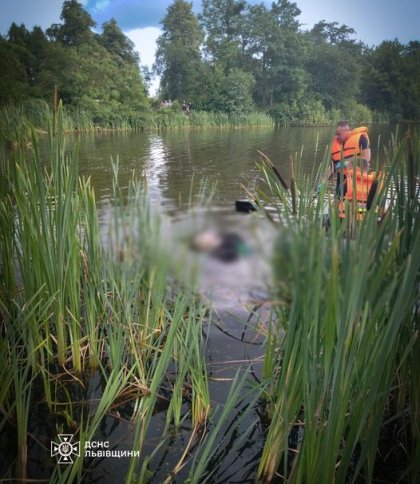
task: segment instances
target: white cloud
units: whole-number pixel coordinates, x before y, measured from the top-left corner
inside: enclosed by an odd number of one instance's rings
[[[150,69],[155,61],[155,55],[157,47],[156,42],[157,39],[162,32],[158,27],[146,27],[124,32],[135,44],[135,49],[140,55],[141,65],[147,65]],[[154,79],[150,88],[150,94],[155,95],[159,86],[159,79]]]

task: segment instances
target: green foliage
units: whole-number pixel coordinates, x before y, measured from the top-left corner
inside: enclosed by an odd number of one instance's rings
[[[305,32],[299,20],[300,10],[294,1],[277,0],[269,6],[265,3],[252,4],[244,0],[202,0],[202,13],[196,16],[192,9],[192,3],[185,0],[172,0],[162,21],[163,32],[159,39],[153,72],[161,76],[159,99],[192,102],[194,109],[237,116],[259,109],[269,113],[278,123],[300,125],[331,124],[340,117],[366,122],[382,122],[420,119],[420,42],[413,41],[404,46],[398,40],[386,41],[372,49],[354,39],[356,32],[349,26],[323,20]],[[151,113],[145,81],[150,82],[152,72],[140,64],[132,41],[123,33],[114,18],[104,22],[101,33],[93,33],[94,20],[77,0],[66,0],[63,4],[60,24],[54,24],[44,33],[38,26],[29,31],[22,25],[11,24],[7,38],[0,37],[0,105],[21,102],[29,98],[51,99],[54,86],[58,85],[59,95],[79,126],[81,118],[84,124],[109,127],[136,125],[146,125]],[[174,117],[159,113],[155,124],[160,126],[174,123]],[[179,116],[174,125],[190,124]]]
[[[254,105],[252,97],[252,91],[255,81],[252,75],[234,67],[229,72],[224,81],[221,91],[220,101],[222,102],[222,111],[226,111],[227,113],[237,115],[249,113],[253,109]]]
[[[203,39],[203,33],[192,10],[192,4],[183,0],[176,0],[167,8],[167,13],[162,21],[163,31],[157,42],[158,47],[156,55],[156,62],[155,66],[157,73],[162,76],[161,82],[162,96],[166,99],[184,99],[190,97],[195,85],[199,80],[197,76],[197,70],[200,63],[200,46]]]
[[[420,89],[418,80],[420,75],[420,42],[416,41],[410,42],[405,46],[396,40],[382,42],[377,48],[367,52],[366,67],[364,73],[361,94],[361,100],[374,110],[384,114],[395,121],[406,119],[420,120]]]
[[[14,46],[7,42],[2,38],[0,38],[0,104],[4,104],[11,100],[23,100],[28,94],[29,87],[27,77],[24,66],[19,58],[18,51],[18,47]]]
[[[246,1],[240,0],[203,0],[202,5],[202,13],[200,16],[200,20],[206,31],[206,41],[205,43],[207,55],[213,60],[220,64],[227,71],[233,67],[239,67],[242,48],[246,42],[247,24],[245,16],[247,5]]]
[[[340,112],[340,114],[337,118],[345,119],[349,121],[352,125],[361,124],[371,124],[374,120],[374,113],[366,106],[362,104],[358,103],[354,100],[350,100],[346,105]]]
[[[29,97],[50,100],[55,86],[73,119],[71,123],[74,127],[91,126],[113,127],[134,125],[139,127],[144,124],[150,112],[150,105],[145,86],[139,71],[138,56],[135,52],[133,43],[120,30],[114,19],[104,23],[102,34],[94,35],[91,28],[94,24],[90,16],[77,1],[73,0],[64,2],[61,18],[64,23],[54,25],[47,30],[49,41],[40,28],[36,26],[30,33],[23,25],[19,26],[12,24],[7,41],[0,37],[0,104],[10,104],[23,101]],[[37,121],[34,125],[45,130],[46,125]]]
[[[154,127],[159,129],[164,128],[203,127],[260,126],[270,126],[274,125],[272,117],[264,113],[255,111],[247,114],[228,114],[224,112],[194,111],[189,117],[177,110],[172,110],[162,109],[157,111],[150,121]]]
[[[330,113],[328,113],[321,102],[313,98],[303,100],[295,101],[291,103],[281,103],[274,106],[269,110],[269,113],[278,124],[285,125],[328,125],[332,123]]]
[[[411,42],[406,48],[397,42],[388,44],[394,45],[393,49],[380,46],[371,52],[362,44],[353,39],[355,32],[351,27],[333,22],[320,21],[309,31],[301,31],[298,19],[300,11],[296,4],[287,0],[278,0],[268,9],[264,4],[250,5],[240,0],[204,0],[200,19],[206,32],[205,50],[207,54],[206,62],[215,70],[218,65],[226,75],[233,66],[253,75],[255,82],[253,97],[257,105],[268,109],[280,123],[311,124],[331,122],[341,113],[345,116],[368,121],[374,119],[419,119],[418,103],[419,92],[417,79],[419,75],[418,42]],[[205,76],[206,81],[210,80],[208,92],[215,101],[218,96],[213,95],[213,86],[217,84],[217,76]],[[213,103],[202,95],[199,102],[204,109]],[[362,110],[361,103],[369,108]]]
[[[417,314],[420,254],[416,246],[420,243],[419,190],[417,179],[420,168],[420,134],[412,130],[401,143],[393,143],[387,155],[388,170],[383,170],[372,208],[365,213],[362,220],[357,220],[357,211],[350,200],[344,221],[339,218],[336,203],[327,197],[324,191],[315,199],[312,195],[314,180],[298,176],[295,196],[283,188],[270,166],[260,166],[267,184],[266,191],[260,190],[261,198],[273,203],[273,197],[277,198],[278,216],[281,222],[273,261],[278,318],[269,331],[264,366],[264,379],[269,384],[266,392],[267,412],[270,422],[257,476],[258,480],[270,482],[281,474],[286,482],[376,482],[386,473],[387,480],[417,482],[419,474],[418,456],[420,451],[418,427],[419,379],[411,377],[413,371],[417,376],[419,318]],[[329,214],[329,230],[321,225],[324,212]],[[318,170],[324,172],[328,164],[328,155]],[[392,461],[398,455],[398,466]],[[405,448],[401,454],[397,448]]]
[[[345,117],[353,110],[355,102],[360,92],[360,81],[362,73],[362,47],[350,38],[356,32],[345,25],[340,25],[336,22],[328,23],[321,21],[314,26],[312,30],[306,33],[307,49],[305,60],[305,67],[309,80],[308,90],[315,98],[320,100],[324,106],[333,116],[338,110],[343,112]]]
[[[110,124],[120,118],[127,118],[146,113],[148,109],[148,100],[137,67],[131,63],[125,63],[120,60],[116,61],[113,56],[103,47],[96,45],[86,44],[73,51],[74,62],[77,66],[73,73],[72,85],[67,85],[67,89],[62,98],[71,100],[70,104],[75,108],[82,109],[91,113],[94,122],[102,125],[108,120]]]
[[[68,46],[78,46],[93,40],[93,35],[91,28],[95,26],[95,23],[92,18],[86,10],[84,10],[82,4],[74,0],[66,0],[63,4],[61,16],[60,17],[63,22],[62,24],[53,24],[47,31],[47,36]]]
[[[138,54],[134,50],[134,44],[119,28],[114,18],[109,21],[104,23],[102,27],[102,34],[98,37],[98,41],[107,49],[107,51],[125,61],[135,64],[139,62]]]
[[[197,427],[205,424],[211,410],[203,348],[202,325],[207,311],[186,286],[177,297],[168,285],[170,256],[162,248],[158,219],[151,214],[147,196],[142,185],[133,179],[124,193],[118,182],[118,163],[113,164],[114,184],[113,203],[109,225],[109,238],[105,237],[99,222],[94,191],[89,181],[79,176],[77,149],[68,154],[64,133],[62,105],[48,134],[48,167],[43,166],[35,135],[30,146],[25,148],[20,135],[14,145],[0,151],[0,223],[6,230],[0,232],[0,314],[4,329],[0,339],[0,429],[10,425],[17,436],[16,463],[10,462],[5,471],[9,477],[26,479],[28,426],[35,409],[43,408],[57,434],[64,428],[60,415],[66,417],[68,428],[77,418],[77,433],[83,450],[84,441],[93,439],[98,428],[112,408],[132,399],[133,421],[136,425],[135,448],[141,451],[156,404],[167,384],[168,367],[184,357],[185,348],[193,348],[192,357],[173,391],[173,395],[192,396],[191,408]],[[82,402],[75,399],[67,377],[72,374],[73,384],[86,388],[79,378],[82,373],[88,378],[88,369],[104,382],[102,393],[93,400],[85,391]],[[64,468],[58,464],[51,470],[53,482],[82,482],[84,452],[73,465]],[[32,392],[34,380],[45,392]],[[132,460],[128,473],[138,465],[138,458]],[[175,343],[182,347],[182,355],[176,351]],[[65,372],[57,371],[59,367],[65,367]]]

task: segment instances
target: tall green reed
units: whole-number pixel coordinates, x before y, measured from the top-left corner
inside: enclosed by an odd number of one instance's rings
[[[402,391],[404,403],[396,417],[412,413],[406,405],[409,387],[416,407],[418,391],[411,379],[414,349],[418,344],[418,320],[415,309],[418,299],[420,256],[416,248],[420,240],[418,204],[416,197],[408,196],[413,181],[407,176],[407,162],[418,169],[420,145],[415,137],[411,137],[413,157],[407,161],[406,143],[394,145],[389,169],[383,176],[382,189],[375,195],[374,206],[383,206],[379,213],[374,208],[367,212],[362,221],[357,221],[357,213],[347,206],[345,221],[341,221],[334,202],[324,199],[324,188],[316,205],[308,189],[311,185],[304,181],[298,187],[299,198],[296,202],[299,209],[294,213],[291,196],[281,185],[272,170],[262,167],[268,183],[268,193],[280,198],[279,215],[282,226],[278,239],[274,260],[277,294],[282,303],[278,308],[278,321],[268,335],[264,375],[270,384],[265,395],[271,420],[258,472],[258,478],[271,481],[278,471],[289,482],[344,482],[362,477],[370,482],[374,474],[383,425],[386,418],[389,400]],[[324,209],[328,209],[331,227],[327,232],[321,225]],[[413,463],[418,449],[417,436],[413,431],[410,445],[413,449]],[[394,201],[385,214],[386,198],[392,188],[395,194]],[[415,476],[419,469],[414,465],[407,470]]]
[[[188,116],[180,110],[179,111],[166,109],[162,109],[154,113],[151,118],[152,126],[158,129],[169,128],[202,127],[243,127],[260,126],[265,127],[274,125],[273,119],[268,115],[264,113],[256,112],[241,115],[237,115],[220,112],[195,111]]]
[[[77,147],[68,152],[64,135],[65,118],[60,104],[53,126],[49,124],[48,161],[41,157],[36,136],[32,131],[32,145],[27,149],[24,137],[17,138],[17,144],[2,151],[1,168],[7,182],[1,185],[0,219],[6,230],[1,232],[1,311],[5,332],[2,336],[2,361],[7,369],[13,357],[9,327],[17,328],[14,348],[23,348],[19,355],[19,369],[15,364],[9,372],[5,371],[0,393],[3,417],[1,426],[9,425],[14,415],[13,382],[17,383],[15,393],[19,391],[19,421],[21,476],[24,471],[25,445],[34,394],[31,374],[43,387],[45,400],[36,404],[45,404],[56,420],[57,435],[69,428],[82,443],[94,437],[100,423],[119,402],[132,401],[132,418],[136,426],[135,449],[141,451],[169,366],[182,359],[181,351],[193,350],[185,372],[181,371],[171,395],[171,406],[179,396],[190,395],[194,426],[202,425],[211,411],[205,366],[201,358],[203,347],[201,330],[206,311],[187,286],[177,295],[174,276],[169,274],[169,255],[162,248],[158,219],[151,211],[144,186],[134,177],[125,190],[119,186],[118,161],[113,164],[114,188],[108,234],[100,228],[94,192],[89,179],[79,178]],[[100,371],[106,387],[93,414],[73,401],[74,388],[83,388],[88,370]],[[80,480],[86,474],[82,455],[69,470],[55,469],[51,479]],[[132,476],[137,466],[134,459],[127,472]],[[73,379],[69,385],[63,377]]]

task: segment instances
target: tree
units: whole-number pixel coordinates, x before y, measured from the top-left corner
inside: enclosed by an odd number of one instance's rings
[[[194,86],[197,81],[197,74],[201,59],[200,48],[203,38],[203,33],[196,17],[192,11],[192,4],[183,0],[176,0],[167,8],[167,13],[162,21],[163,31],[157,42],[158,47],[156,57],[155,70],[161,76],[161,85],[162,95],[166,98],[176,99],[189,98],[194,91]]]
[[[382,42],[379,46],[368,53],[364,70],[361,98],[370,108],[387,115],[393,120],[398,121],[404,119],[420,119],[420,89],[418,80],[420,76],[420,42],[411,42],[406,46],[402,45],[398,40]]]
[[[137,53],[134,49],[134,44],[121,30],[117,24],[116,20],[114,18],[104,23],[102,33],[98,38],[100,44],[106,48],[108,52],[120,58],[124,61],[134,64],[139,63],[139,57]]]
[[[302,36],[298,29],[299,25],[297,18],[300,12],[295,3],[284,0],[280,0],[276,3],[273,3],[270,11],[262,4],[250,8],[249,13],[251,29],[251,37],[248,50],[250,56],[254,62],[254,75],[256,79],[255,98],[261,105],[271,107],[277,103],[287,103],[294,102],[303,96],[307,85],[307,76],[303,68],[305,44]]]
[[[272,15],[274,16],[278,24],[281,28],[296,32],[299,28],[300,24],[297,18],[301,14],[301,10],[297,6],[297,4],[288,0],[277,0],[277,2],[273,2],[271,10]]]
[[[329,43],[335,45],[339,45],[345,43],[355,43],[350,37],[356,33],[354,29],[344,24],[340,26],[337,22],[332,22],[328,23],[324,20],[323,20],[315,24],[310,33],[310,35],[315,42],[319,42],[320,41]]]
[[[216,112],[222,112],[234,115],[239,115],[248,113],[255,107],[252,94],[255,83],[255,80],[251,74],[237,68],[232,68],[226,75],[220,64],[202,63],[199,68],[199,77],[201,81],[193,95],[194,105],[197,109]],[[204,90],[202,86],[206,86]]]
[[[29,33],[28,31],[23,23],[19,26],[13,22],[10,27],[8,32],[8,36],[9,42],[21,47],[26,47],[28,44]]]
[[[95,25],[95,23],[90,15],[83,7],[80,3],[75,0],[66,0],[63,4],[62,12],[60,17],[63,22],[62,24],[53,24],[47,31],[47,35],[54,40],[56,40],[67,46],[79,46],[91,41],[93,38],[93,34],[91,30]]]
[[[247,3],[243,0],[203,0],[202,5],[202,13],[200,16],[200,20],[206,32],[206,50],[207,54],[211,60],[220,64],[227,72],[233,67],[241,64],[240,59],[246,48],[247,42],[247,21],[246,17]]]
[[[31,86],[31,95],[36,95],[36,85],[38,84],[40,72],[44,68],[44,64],[48,47],[48,42],[43,31],[40,26],[35,26],[31,32],[28,32],[27,41],[27,45],[26,47],[29,54],[27,57],[26,68],[29,83]]]
[[[28,94],[29,87],[27,77],[24,66],[20,60],[15,48],[11,43],[0,37],[0,104],[4,104],[11,101],[22,101]]]
[[[23,23],[19,26],[13,22],[8,32],[8,36],[9,44],[16,59],[16,65],[20,65],[23,70],[25,74],[21,78],[25,84],[29,84],[31,76],[30,72],[31,58],[31,54],[28,49],[29,39],[30,34]]]
[[[353,29],[345,25],[338,26],[337,22],[328,23],[321,21],[315,25],[311,31],[306,35],[308,45],[305,68],[309,75],[310,83],[309,88],[311,93],[315,98],[321,100],[326,109],[338,108],[345,111],[349,104],[353,103],[359,97],[362,68],[362,54],[363,46],[357,43],[349,37],[355,33]]]
[[[401,86],[402,86],[404,93],[402,97],[402,105],[403,115],[405,119],[420,120],[420,85],[419,81],[420,77],[420,41],[410,41],[403,51],[403,73],[404,81]]]
[[[232,68],[224,80],[222,91],[224,99],[223,98],[224,111],[235,115],[248,113],[253,109],[254,105],[252,95],[252,91],[255,84],[255,80],[252,75],[237,68]]]

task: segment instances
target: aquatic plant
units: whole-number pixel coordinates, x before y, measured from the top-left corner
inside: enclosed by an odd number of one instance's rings
[[[258,472],[258,479],[270,481],[280,474],[287,482],[347,482],[362,478],[369,483],[378,471],[378,455],[390,421],[397,421],[404,438],[400,445],[398,436],[394,444],[411,450],[411,458],[406,453],[404,470],[394,470],[396,479],[407,473],[414,483],[418,476],[418,420],[412,409],[418,407],[418,381],[411,376],[415,371],[415,350],[418,346],[418,298],[420,255],[416,248],[420,242],[418,173],[420,168],[420,145],[418,135],[413,133],[388,151],[388,167],[383,173],[382,186],[375,196],[373,208],[365,213],[362,221],[357,220],[357,210],[351,210],[351,202],[346,209],[346,219],[341,222],[334,201],[325,197],[325,187],[314,200],[306,178],[298,185],[296,201],[281,183],[273,170],[265,164],[261,169],[267,181],[266,201],[273,195],[279,199],[278,209],[281,228],[274,256],[278,318],[268,334],[263,376],[269,382],[265,395],[266,409],[270,422]],[[328,210],[330,228],[322,227],[323,214]]]
[[[178,351],[193,348],[186,372],[182,372],[168,400],[189,396],[195,427],[203,424],[209,415],[210,405],[205,365],[201,360],[202,342],[201,330],[206,310],[187,287],[175,296],[169,278],[169,258],[160,243],[158,218],[152,216],[144,186],[134,178],[125,191],[119,187],[118,160],[113,164],[114,192],[108,236],[104,238],[100,230],[94,193],[89,179],[79,178],[77,147],[68,155],[64,138],[63,111],[60,105],[49,129],[49,163],[41,159],[35,133],[28,153],[23,136],[15,138],[16,144],[2,150],[1,167],[5,182],[1,184],[0,223],[5,230],[1,234],[0,310],[1,314],[1,365],[3,378],[0,387],[1,428],[17,425],[18,459],[16,476],[26,477],[26,441],[32,408],[45,404],[56,419],[56,435],[70,428],[82,445],[93,438],[102,420],[120,402],[131,402],[131,417],[139,429],[133,445],[145,460],[142,448],[152,415],[169,367],[182,357]],[[98,373],[105,383],[98,403],[92,411],[74,402],[72,388],[83,389],[89,377],[88,371]],[[52,479],[80,480],[85,473],[82,452],[70,470],[55,468]],[[38,386],[43,386],[45,402],[39,400]],[[127,472],[133,473],[137,463],[133,461]],[[179,346],[177,353],[174,349],[175,340]]]

